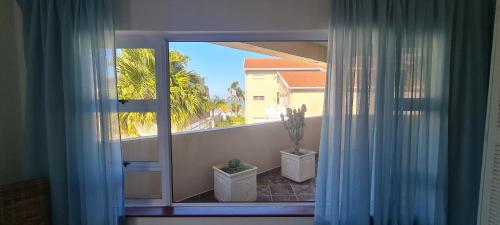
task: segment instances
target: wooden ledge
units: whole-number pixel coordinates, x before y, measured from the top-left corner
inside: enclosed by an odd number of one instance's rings
[[[126,207],[126,217],[314,217],[314,206],[173,206],[171,207]]]

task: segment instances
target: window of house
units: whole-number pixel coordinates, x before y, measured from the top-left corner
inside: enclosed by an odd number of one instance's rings
[[[147,205],[151,206],[230,202],[235,204],[248,203],[266,204],[272,202],[314,202],[315,174],[298,181],[290,175],[282,174],[281,151],[288,151],[294,146],[282,123],[280,115],[286,113],[286,108],[300,108],[303,103],[307,106],[306,124],[301,145],[303,149],[318,151],[326,72],[326,49],[326,44],[321,42],[276,42],[281,51],[265,49],[274,44],[269,42],[262,46],[257,42],[179,42],[153,39],[118,37],[117,42],[117,70],[122,150],[125,169],[125,194],[127,206]],[[228,178],[250,175],[254,178],[239,181],[240,187],[231,187]],[[304,60],[307,47],[311,48],[310,59]],[[262,104],[264,99],[270,100],[267,106]],[[325,52],[324,56],[318,57],[318,52]],[[253,104],[254,100],[260,104]]]
[[[253,100],[264,100],[264,96],[253,96]]]

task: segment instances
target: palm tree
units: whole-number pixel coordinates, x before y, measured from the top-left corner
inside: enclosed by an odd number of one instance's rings
[[[141,99],[152,99],[156,98],[155,60],[154,53],[148,49],[122,49],[117,56],[116,61],[116,65],[118,76],[117,89],[120,100]],[[132,136],[137,136],[141,134],[140,127],[154,127],[157,123],[156,114],[151,112],[143,113],[131,112],[119,113],[119,119],[121,135],[125,137]]]
[[[186,66],[190,58],[176,51],[170,51],[170,58],[169,62],[170,74],[170,99],[172,126],[176,129],[180,130],[188,125],[192,118],[200,117],[204,115],[208,112],[208,89],[204,83],[204,79],[193,71],[188,71]],[[156,91],[155,58],[153,49],[122,49],[117,55],[116,64],[118,75],[117,89],[121,100],[138,99],[156,99]],[[146,127],[154,127],[157,122],[155,113],[120,113],[121,134],[125,136],[136,136],[140,134],[139,129]]]
[[[210,99],[209,104],[210,105],[209,107],[211,111],[212,123],[212,128],[216,127],[215,126],[215,110],[220,110],[224,112],[228,111],[227,110],[227,104],[225,100],[220,98],[216,96],[215,98]]]
[[[201,118],[206,115],[210,108],[209,97],[209,92],[208,88],[205,84],[203,78],[193,71],[188,71],[186,67],[190,58],[177,51],[170,51],[170,96],[171,122],[175,129],[181,130],[189,125],[192,119],[197,118]]]
[[[210,99],[210,109],[212,113],[212,116],[215,112],[215,110],[220,110],[224,112],[228,111],[227,110],[227,104],[225,100],[216,96],[215,98]]]
[[[229,102],[231,102],[231,109],[233,112],[234,113],[238,115],[240,111],[241,105],[240,105],[243,100],[245,99],[243,90],[239,87],[239,83],[238,81],[234,81],[231,85],[230,88],[227,89]]]

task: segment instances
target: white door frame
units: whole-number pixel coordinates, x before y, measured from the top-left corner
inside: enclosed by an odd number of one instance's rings
[[[162,199],[125,199],[125,206],[163,206],[170,205],[172,197],[171,195],[170,164],[170,146],[169,142],[170,132],[169,126],[168,97],[168,83],[167,70],[168,61],[165,41],[161,38],[152,36],[133,36],[116,35],[115,44],[115,48],[145,48],[154,49],[155,55],[156,89],[156,100],[131,100],[125,103],[119,103],[119,112],[156,112],[157,118],[157,132],[159,162],[134,162],[123,169],[126,171],[157,171],[161,173]]]

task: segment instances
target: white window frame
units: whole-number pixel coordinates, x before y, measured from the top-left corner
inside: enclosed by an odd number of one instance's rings
[[[157,101],[159,101],[158,122],[158,135],[159,149],[160,157],[165,160],[161,166],[166,175],[162,179],[162,183],[167,182],[163,186],[163,196],[167,198],[162,200],[161,202],[148,200],[126,201],[126,206],[219,206],[266,206],[270,205],[277,206],[314,206],[314,202],[284,202],[230,203],[187,203],[173,202],[173,198],[171,160],[172,160],[170,115],[169,82],[169,60],[168,53],[169,42],[239,42],[294,41],[328,42],[328,30],[313,30],[311,31],[297,31],[291,32],[287,31],[271,32],[253,31],[255,32],[197,32],[193,31],[183,32],[150,32],[116,31],[116,48],[129,48],[134,46],[137,48],[154,48],[157,59],[157,84],[166,83],[166,86],[157,87]],[[155,106],[145,102],[128,101],[128,108],[136,110],[141,109],[148,110],[155,107]],[[158,62],[165,62],[158,68]],[[161,122],[160,117],[166,119],[166,121]]]
[[[136,172],[141,171],[160,172],[161,176],[161,181],[162,199],[125,199],[125,204],[127,207],[134,206],[165,206],[170,205],[171,199],[170,160],[169,148],[170,144],[169,113],[167,108],[169,99],[168,91],[167,64],[168,60],[167,55],[168,50],[165,42],[162,38],[147,36],[138,36],[116,35],[115,44],[115,49],[124,48],[143,48],[154,49],[155,55],[156,91],[156,99],[146,100],[129,100],[119,103],[119,112],[156,112],[157,120],[157,135],[158,145],[157,147],[159,158],[158,162],[132,162],[124,168],[124,172]]]

